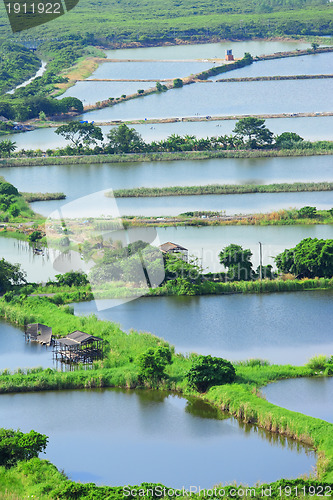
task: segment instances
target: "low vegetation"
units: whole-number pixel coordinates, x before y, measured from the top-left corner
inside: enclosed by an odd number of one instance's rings
[[[65,194],[60,192],[56,193],[42,193],[38,192],[34,193],[27,192],[24,192],[20,193],[23,197],[28,203],[39,201],[61,200],[66,198]]]
[[[331,35],[332,12],[330,4],[322,0],[284,0],[280,2],[252,0],[248,2],[241,0],[234,1],[228,0],[222,5],[216,0],[206,4],[196,0],[191,2],[187,0],[180,4],[176,4],[169,0],[162,3],[158,0],[152,0],[146,5],[130,0],[125,9],[115,1],[101,0],[98,10],[92,15],[90,3],[86,0],[81,0],[80,5],[57,19],[29,30],[32,39],[49,39],[49,45],[60,37],[74,43],[82,38],[82,26],[85,26],[85,36],[92,44],[119,47],[126,45],[159,45],[166,42],[177,43],[181,40],[189,42],[228,39],[243,39],[301,35]],[[1,14],[1,35],[7,36],[10,32],[5,10]]]
[[[0,177],[0,221],[5,222],[15,221],[28,219],[31,220],[36,217],[35,213],[33,212],[24,198],[13,185],[5,181],[4,177]]]
[[[150,188],[144,187],[128,189],[121,189],[115,190],[110,193],[106,193],[105,196],[113,196],[118,198],[141,197],[179,196],[207,195],[261,193],[296,192],[319,191],[329,191],[333,190],[333,183],[325,182],[313,183],[315,182],[306,182],[308,183],[297,182],[297,183],[287,184],[289,183],[260,185],[246,184],[236,184],[238,185],[227,184],[223,185],[219,184],[215,184],[200,186],[190,186],[158,187]]]
[[[27,80],[28,79],[33,76],[41,65],[41,62],[37,55],[31,52],[30,50],[19,44],[1,40],[0,43],[0,51],[1,55],[0,62],[0,94],[2,94]],[[0,115],[2,112],[0,108]]]

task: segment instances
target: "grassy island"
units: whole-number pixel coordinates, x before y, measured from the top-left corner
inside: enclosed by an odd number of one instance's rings
[[[296,486],[308,488],[314,485],[326,486],[333,483],[333,425],[318,419],[283,409],[260,398],[260,387],[272,381],[294,377],[324,376],[332,372],[333,365],[328,358],[315,360],[302,367],[272,365],[258,360],[234,364],[235,382],[213,387],[201,394],[189,386],[186,375],[196,359],[195,354],[188,357],[176,353],[168,343],[150,334],[133,331],[129,334],[123,333],[117,325],[91,317],[74,317],[69,308],[52,304],[45,298],[34,297],[17,303],[0,300],[0,316],[13,323],[22,326],[28,322],[41,322],[51,326],[56,336],[63,336],[76,329],[92,333],[104,339],[106,347],[103,361],[96,362],[92,370],[80,370],[61,372],[51,369],[34,369],[12,373],[5,371],[0,374],[0,389],[1,393],[105,387],[151,387],[176,391],[181,394],[198,397],[232,414],[242,421],[256,425],[269,431],[291,437],[314,447],[318,455],[316,478],[288,481],[282,480],[272,484],[273,498],[278,497],[279,486]],[[67,479],[51,463],[35,458],[25,461],[19,461],[16,466],[1,469],[0,492],[13,495],[31,494],[43,499],[70,498],[111,498],[120,500],[123,496],[121,488],[97,487],[92,484],[77,484]],[[143,375],[141,361],[147,352],[161,352],[159,348],[165,349],[171,354],[163,372],[156,377]],[[231,485],[225,495],[218,498],[227,498]],[[72,496],[75,491],[81,496]],[[291,497],[296,497],[293,491]]]

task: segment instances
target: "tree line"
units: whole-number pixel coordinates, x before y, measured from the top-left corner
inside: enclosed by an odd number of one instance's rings
[[[253,117],[247,117],[237,121],[232,134],[203,138],[198,138],[192,135],[181,136],[177,134],[173,134],[166,138],[159,141],[145,142],[140,134],[134,129],[122,124],[112,129],[107,135],[108,140],[105,145],[101,128],[92,123],[73,121],[57,128],[55,133],[65,138],[70,144],[64,148],[60,148],[55,152],[48,150],[48,154],[52,155],[63,154],[67,155],[84,154],[123,154],[132,153],[165,152],[206,151],[212,150],[259,149],[279,148],[283,149],[287,148],[302,147],[302,143],[306,144],[302,137],[292,132],[285,132],[276,136],[265,126],[265,120]]]

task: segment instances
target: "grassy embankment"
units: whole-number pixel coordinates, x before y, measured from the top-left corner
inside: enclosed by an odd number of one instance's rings
[[[4,371],[0,376],[0,393],[103,387],[122,387],[133,388],[142,386],[138,376],[138,356],[148,348],[167,343],[149,334],[132,331],[127,335],[114,323],[98,320],[94,317],[75,317],[66,309],[52,305],[45,299],[29,299],[17,305],[0,300],[0,315],[8,320],[21,326],[25,323],[35,321],[45,323],[52,327],[55,334],[64,335],[77,328],[104,338],[106,346],[104,361],[96,363],[93,370],[77,370],[73,372],[60,372],[50,369],[33,369],[25,371],[20,370],[14,374]],[[333,482],[333,425],[324,421],[280,408],[259,397],[258,388],[269,382],[286,378],[314,375],[324,367],[310,365],[301,367],[270,365],[261,362],[235,363],[237,378],[235,383],[211,388],[207,393],[200,395],[189,388],[184,377],[191,364],[191,358],[172,353],[173,363],[167,367],[165,378],[158,383],[145,383],[146,387],[156,386],[160,389],[174,390],[185,395],[199,397],[234,415],[243,422],[254,424],[271,432],[287,436],[315,447],[318,453],[317,472],[318,480]],[[30,462],[19,463],[17,467],[3,472],[0,482],[0,490],[15,493],[21,498],[20,494],[39,494],[41,498],[72,498],[73,491],[81,491],[84,499],[88,489],[102,494],[98,498],[122,498],[121,488],[97,488],[92,485],[77,485],[68,481],[50,464],[35,459]],[[301,479],[290,483],[298,486],[314,484]],[[67,496],[59,496],[59,488],[68,489]],[[38,472],[39,480],[35,480]]]
[[[302,192],[323,191],[333,191],[333,183],[327,182],[321,182],[317,183],[313,182],[296,182],[294,183],[289,183],[258,185],[247,184],[237,185],[227,184],[223,185],[219,184],[214,184],[199,186],[180,186],[164,187],[160,188],[156,187],[152,188],[143,187],[128,189],[120,189],[105,193],[105,196],[110,197],[122,198],[139,197],[183,196],[204,195],[218,195],[237,194],[260,193]]]
[[[65,92],[69,88],[75,84],[79,80],[83,80],[88,78],[98,67],[101,61],[105,56],[104,52],[96,47],[92,47],[88,46],[85,50],[85,55],[77,59],[74,65],[62,71],[59,75],[65,78],[69,78],[67,82],[57,84],[52,96],[59,96]]]
[[[304,149],[300,148],[290,149],[241,150],[220,150],[176,152],[135,153],[129,154],[111,154],[64,156],[32,157],[14,157],[0,159],[0,167],[17,166],[35,166],[56,165],[98,163],[104,163],[108,162],[117,163],[145,162],[158,161],[197,160],[219,158],[251,158],[274,157],[294,157],[324,155],[333,155],[333,149],[332,143],[327,141],[320,141],[323,147],[319,149],[314,148]]]
[[[82,287],[75,287],[48,285],[44,286],[36,285],[29,286],[28,294],[37,295],[49,295],[48,300],[57,304],[64,304],[95,299],[115,299],[132,297],[157,296],[179,296],[186,295],[190,296],[209,295],[225,295],[247,293],[267,293],[288,292],[318,290],[333,290],[333,278],[312,278],[296,279],[292,277],[286,278],[279,278],[272,280],[267,279],[251,281],[244,281],[224,282],[212,281],[211,275],[203,276],[202,281],[197,283],[186,282],[182,280],[178,282],[169,281],[155,288],[139,287],[137,284],[123,281],[111,281],[106,283],[94,284],[92,289],[90,285]],[[215,273],[215,277],[218,278],[218,273]]]

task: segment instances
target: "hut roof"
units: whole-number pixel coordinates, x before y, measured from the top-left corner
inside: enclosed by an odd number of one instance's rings
[[[167,242],[159,246],[162,252],[167,252],[171,250],[176,250],[189,251],[186,248],[180,245],[171,242]]]
[[[45,333],[49,333],[52,332],[52,328],[47,326],[43,324],[37,323],[33,323],[35,324],[28,324],[27,327],[27,333],[32,334],[36,334],[36,336],[39,332],[41,334]]]
[[[67,346],[73,345],[84,344],[91,341],[102,341],[103,339],[94,336],[78,330],[77,330],[60,339],[58,339],[58,342],[64,345],[69,345]]]
[[[45,344],[50,344],[52,339],[52,328],[42,324],[36,323],[34,324],[28,324],[26,328],[26,333],[30,336],[30,340],[37,341],[40,343]]]

